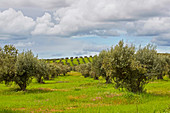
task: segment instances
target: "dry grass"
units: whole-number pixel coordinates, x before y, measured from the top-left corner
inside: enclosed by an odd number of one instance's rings
[[[81,99],[83,99],[87,97],[86,95],[75,96],[69,95],[67,98],[71,101],[77,101]]]
[[[110,94],[106,94],[105,97],[111,98],[121,96],[124,94],[122,93],[112,93]]]
[[[44,88],[38,88],[39,90],[48,91],[58,91],[67,92],[71,90],[67,89],[56,89]]]

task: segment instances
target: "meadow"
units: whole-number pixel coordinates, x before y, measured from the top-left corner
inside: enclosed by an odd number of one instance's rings
[[[89,77],[85,79],[80,73],[71,71],[65,76],[59,76],[52,80],[45,80],[45,84],[38,84],[34,78],[32,82],[27,88],[27,91],[19,91],[18,86],[14,84],[7,86],[4,84],[0,84],[0,113],[48,113],[62,112],[65,113],[170,113],[170,80],[166,77],[164,77],[164,80],[160,80],[150,81],[146,86],[146,93],[137,94],[131,93],[124,90],[119,90],[114,88],[114,83],[110,84],[106,84],[104,79],[100,76],[99,80],[95,80]]]

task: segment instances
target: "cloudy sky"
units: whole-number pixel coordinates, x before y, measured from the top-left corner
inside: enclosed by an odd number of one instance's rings
[[[99,53],[103,49],[109,48],[111,46],[116,44],[123,39],[127,43],[133,43],[137,46],[141,44],[143,46],[149,43],[156,44],[158,52],[163,52],[170,53],[170,0],[26,0],[0,0],[0,47],[4,46],[6,44],[13,44],[21,51],[25,50],[30,49],[41,58],[55,58],[75,56],[93,55]]]

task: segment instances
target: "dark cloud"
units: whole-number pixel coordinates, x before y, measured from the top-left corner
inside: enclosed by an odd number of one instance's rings
[[[83,56],[89,53],[86,51],[82,51],[80,52],[74,52],[73,54],[77,56]]]
[[[16,0],[11,2],[11,0],[1,0],[0,3],[0,7],[3,8],[10,8],[8,7],[15,8],[21,8],[25,7],[32,8],[39,8],[47,10],[54,9],[62,7],[66,7],[70,5],[72,2],[71,0],[26,0],[28,1],[20,0]]]
[[[103,50],[105,50],[110,47],[107,46],[105,45],[91,45],[86,47],[82,50],[88,52],[99,52]]]
[[[153,43],[155,43],[160,46],[170,46],[170,34],[165,34],[163,35],[154,37],[152,40]]]
[[[50,55],[53,57],[60,57],[65,55],[61,53],[57,53],[57,54]]]

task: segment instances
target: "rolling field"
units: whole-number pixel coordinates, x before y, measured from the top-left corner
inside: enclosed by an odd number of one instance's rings
[[[25,113],[29,112],[36,113],[53,113],[57,112],[72,113],[131,113],[170,113],[170,80],[166,78],[163,80],[159,80],[153,81],[146,85],[147,92],[140,94],[135,94],[128,92],[120,90],[114,88],[114,84],[105,84],[105,80],[101,78],[99,80],[95,80],[92,78],[85,78],[79,73],[75,72],[71,72],[66,76],[60,76],[52,80],[45,81],[45,84],[38,84],[33,78],[33,81],[27,88],[26,92],[16,90],[19,88],[14,84],[8,87],[5,85],[0,83],[0,113],[17,113],[21,112]]]
[[[46,62],[51,63],[55,63],[59,64],[60,63],[64,65],[75,66],[75,65],[84,64],[91,62],[92,62],[93,58],[92,56],[90,57],[84,56],[86,57],[77,57],[73,58],[72,56],[72,58],[68,58],[54,59],[44,59]]]

